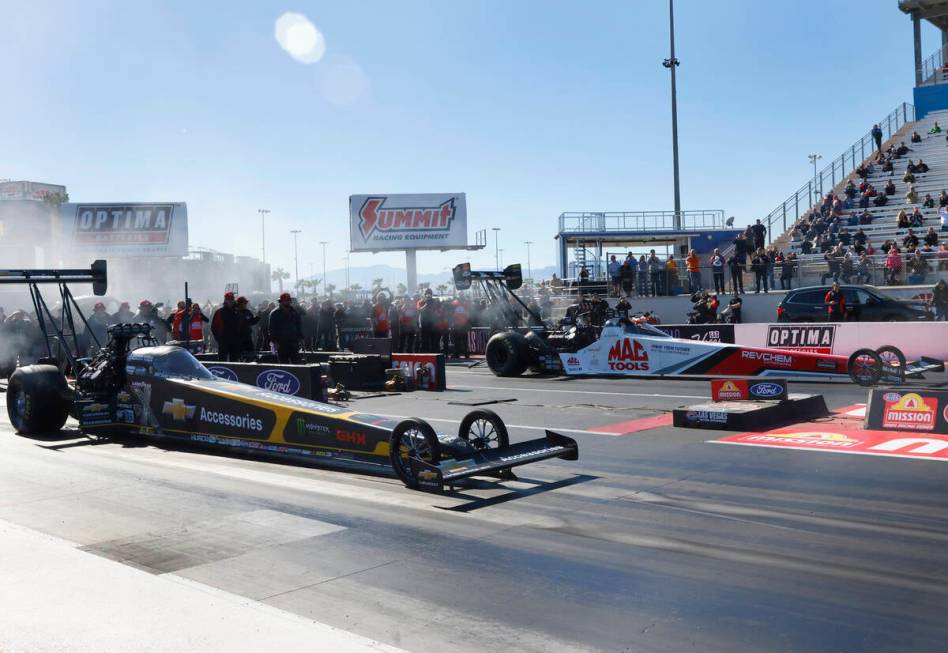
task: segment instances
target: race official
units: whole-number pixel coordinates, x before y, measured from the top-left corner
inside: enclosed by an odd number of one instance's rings
[[[840,287],[838,282],[834,282],[830,290],[826,295],[824,299],[827,309],[828,321],[842,321],[845,314],[845,297]]]
[[[204,315],[198,303],[191,303],[190,312],[186,315],[186,309],[183,308],[175,313],[172,324],[172,332],[176,340],[185,340],[195,343],[198,349],[203,349],[204,337],[204,323],[209,322],[208,318]]]
[[[251,311],[248,307],[248,299],[242,296],[237,298],[236,303],[237,326],[238,342],[238,358],[235,360],[241,360],[253,354],[255,350],[253,338],[253,326],[258,323],[260,318]]]
[[[281,293],[278,305],[269,315],[269,335],[270,341],[275,349],[280,363],[285,364],[289,363],[298,364],[302,362],[299,352],[302,338],[302,328],[301,317],[292,304],[292,299],[289,293]]]
[[[233,292],[226,292],[222,305],[214,312],[211,323],[211,332],[217,343],[220,361],[239,361],[243,344],[239,328],[239,317]]]

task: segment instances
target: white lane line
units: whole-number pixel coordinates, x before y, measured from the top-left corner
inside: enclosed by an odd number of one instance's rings
[[[519,391],[545,392],[575,394],[604,395],[634,397],[667,398],[710,399],[709,395],[681,395],[646,393],[632,393],[610,392],[571,390],[525,388],[506,387],[479,385],[461,385],[451,383],[448,388],[473,389]]]
[[[504,423],[508,428],[512,428],[532,430],[545,431],[549,428],[551,430],[594,435],[618,436],[623,434],[608,432],[577,429],[558,427],[543,427],[539,426],[510,424]],[[422,417],[425,421],[431,421],[460,424],[462,420],[444,418]],[[373,412],[374,415],[396,419],[408,419],[410,416],[379,413]]]

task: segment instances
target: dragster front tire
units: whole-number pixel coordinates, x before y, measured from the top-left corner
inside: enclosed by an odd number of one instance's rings
[[[459,438],[468,441],[477,451],[509,447],[509,436],[505,425],[499,416],[491,410],[480,409],[468,413],[461,422],[458,434]]]
[[[406,487],[413,489],[418,488],[418,482],[411,470],[409,458],[414,457],[432,465],[438,465],[441,458],[440,444],[433,428],[426,422],[417,418],[408,418],[398,423],[392,432],[389,443],[390,447],[389,455],[393,470]]]
[[[529,346],[523,335],[514,331],[499,332],[491,337],[487,344],[485,355],[488,366],[495,375],[503,377],[519,376],[527,369],[529,362]]]
[[[11,423],[19,434],[33,435],[58,432],[64,425],[68,416],[71,403],[68,399],[69,389],[65,378],[58,368],[52,365],[30,365],[16,369],[10,377],[7,392],[7,412]]]
[[[879,353],[871,349],[865,348],[853,352],[848,361],[847,368],[851,380],[859,385],[867,387],[876,385],[881,378],[883,373],[883,363]]]
[[[886,345],[876,350],[883,364],[883,368],[890,372],[895,372],[903,382],[907,363],[907,359],[901,350],[891,345]]]

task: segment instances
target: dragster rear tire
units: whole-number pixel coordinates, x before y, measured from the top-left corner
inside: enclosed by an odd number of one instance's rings
[[[7,392],[7,410],[10,421],[17,433],[27,435],[47,434],[58,432],[64,426],[70,410],[69,389],[65,378],[58,368],[52,365],[30,365],[16,369],[10,377]]]
[[[460,425],[458,435],[462,439],[468,441],[475,449],[479,451],[509,447],[509,436],[505,425],[500,417],[492,411],[484,409],[473,410],[465,416]]]
[[[520,376],[527,368],[529,364],[529,346],[523,335],[514,331],[506,331],[498,333],[491,337],[486,346],[485,356],[488,366],[495,375],[503,377]]]
[[[426,422],[418,418],[407,418],[398,423],[392,432],[389,443],[389,456],[393,470],[406,487],[413,489],[418,488],[418,481],[412,473],[410,464],[408,459],[413,455],[422,460],[433,465],[438,465],[441,459],[440,443],[434,429]]]
[[[852,381],[862,386],[867,387],[876,385],[882,376],[883,372],[883,363],[881,357],[875,350],[864,348],[853,352],[848,361],[847,368],[850,377]]]

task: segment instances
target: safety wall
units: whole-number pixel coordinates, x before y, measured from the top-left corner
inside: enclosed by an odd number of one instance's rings
[[[914,88],[914,101],[916,116],[916,120],[920,120],[926,116],[929,112],[944,110],[948,109],[948,84],[933,84]]]

